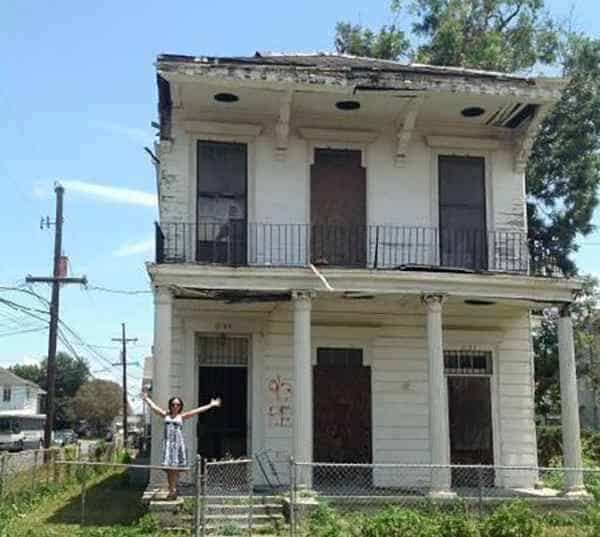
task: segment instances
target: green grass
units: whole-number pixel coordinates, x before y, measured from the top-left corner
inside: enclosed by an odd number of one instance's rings
[[[95,475],[88,481],[85,499],[85,517],[82,525],[81,516],[81,484],[74,482],[62,489],[58,488],[36,499],[24,501],[15,500],[3,534],[0,530],[0,537],[66,537],[167,537],[166,533],[159,530],[153,520],[147,515],[141,502],[142,488],[129,484],[122,473],[111,473],[102,475]]]

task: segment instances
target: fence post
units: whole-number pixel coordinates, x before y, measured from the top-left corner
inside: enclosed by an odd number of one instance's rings
[[[295,461],[293,457],[290,457],[290,511],[289,515],[290,519],[290,537],[295,537],[295,520],[296,516],[295,509],[296,497],[295,499],[296,479],[296,472]]]
[[[195,488],[195,498],[193,515],[192,528],[192,537],[198,537],[199,533],[199,512],[200,490],[200,483],[199,481],[201,469],[200,467],[201,463],[201,455],[196,455],[195,465],[193,471],[193,484]]]
[[[253,521],[253,465],[253,461],[251,460],[247,463],[247,470],[248,492],[249,495],[248,500],[249,505],[248,508],[248,533],[249,537],[252,537]]]
[[[86,493],[86,477],[87,479],[86,470],[87,470],[85,466],[83,466],[82,469],[83,470],[80,475],[82,476],[81,493],[81,524],[82,529],[85,523],[85,515]],[[77,469],[76,472],[77,474]]]
[[[200,519],[200,523],[201,537],[205,537],[206,533],[206,479],[207,467],[205,464],[204,468],[204,472],[201,472],[200,485],[201,504]]]
[[[478,499],[479,515],[481,516],[483,513],[483,468],[481,465],[477,467],[478,473]]]
[[[6,481],[7,454],[3,454],[0,460],[0,498],[1,500],[4,496]]]
[[[38,454],[39,454],[38,450],[34,450],[34,456],[32,472],[32,477],[31,490],[33,494],[35,491],[37,469],[38,459]]]

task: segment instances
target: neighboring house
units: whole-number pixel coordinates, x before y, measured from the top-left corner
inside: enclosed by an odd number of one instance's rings
[[[256,55],[252,57],[219,58],[161,55],[157,61],[160,130],[156,158],[160,221],[156,227],[156,261],[147,265],[155,295],[153,398],[163,406],[171,395],[181,395],[188,408],[220,395],[224,404],[186,428],[188,446],[207,458],[250,455],[269,448],[285,474],[289,455],[299,461],[449,464],[537,465],[530,311],[549,305],[561,306],[560,355],[566,466],[581,466],[577,395],[569,305],[580,283],[567,279],[526,235],[525,168],[538,126],[564,87],[563,80],[527,78],[465,69],[424,66],[334,55]],[[434,494],[445,494],[459,483],[448,471],[412,477],[426,481]],[[497,486],[534,487],[536,472],[495,473]],[[373,473],[376,484],[393,485],[410,481],[409,472],[395,478]],[[159,463],[161,434],[153,435],[152,462]],[[571,473],[567,485],[573,492],[581,488],[581,473]]]
[[[41,412],[41,402],[44,392],[39,386],[32,382],[21,378],[6,369],[0,368],[0,416],[3,414],[13,414],[18,411],[21,415],[39,415]]]

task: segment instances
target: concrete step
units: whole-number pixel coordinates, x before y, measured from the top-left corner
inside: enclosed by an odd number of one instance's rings
[[[227,514],[246,514],[250,506],[238,504],[210,504],[206,506],[206,512],[208,515]],[[281,514],[282,510],[282,504],[259,504],[252,506],[252,512],[256,515],[274,515]]]

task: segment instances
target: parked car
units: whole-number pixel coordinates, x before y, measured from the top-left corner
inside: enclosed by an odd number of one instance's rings
[[[75,443],[77,440],[77,434],[71,429],[66,429],[62,430],[54,431],[53,436],[53,443],[62,447],[69,444]]]

